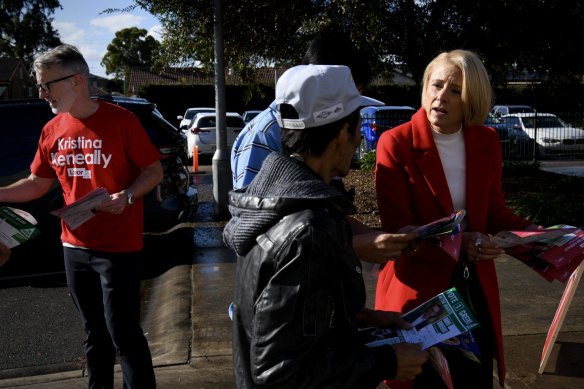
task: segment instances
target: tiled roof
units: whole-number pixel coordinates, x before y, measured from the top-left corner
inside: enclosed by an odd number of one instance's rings
[[[136,93],[143,85],[205,85],[214,84],[214,73],[210,72],[205,72],[197,68],[167,68],[159,72],[154,72],[147,68],[132,68],[128,77],[127,84],[129,93]],[[261,84],[274,85],[276,79],[287,69],[281,68],[260,68],[256,70],[255,81]],[[231,70],[227,69],[225,73],[225,81],[226,85],[240,85],[245,83],[242,77]]]
[[[18,66],[22,62],[18,59],[12,58],[0,58],[0,81],[6,81],[10,80],[12,76],[18,67]]]

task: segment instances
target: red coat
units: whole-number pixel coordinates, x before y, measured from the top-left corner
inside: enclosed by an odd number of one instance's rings
[[[377,146],[376,189],[382,227],[384,231],[395,232],[407,225],[422,225],[448,215],[454,211],[449,189],[424,108],[412,116],[412,120],[382,134]],[[502,230],[521,229],[527,226],[529,222],[515,215],[505,206],[501,183],[502,159],[499,139],[494,129],[483,126],[464,126],[463,130],[466,154],[466,231],[479,231],[485,233],[496,233]],[[375,309],[406,312],[428,299],[448,288],[456,264],[455,260],[435,245],[423,243],[413,256],[400,258],[386,265],[379,276],[376,293]],[[498,285],[494,261],[478,261],[476,265],[479,280],[485,295],[490,313],[496,342],[494,349],[498,365],[500,381],[503,385],[505,374]]]

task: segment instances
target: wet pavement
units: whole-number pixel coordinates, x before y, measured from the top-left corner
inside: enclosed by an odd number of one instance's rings
[[[194,238],[199,235],[191,263],[176,265],[149,281],[149,303],[143,314],[143,325],[151,348],[159,388],[204,388],[221,389],[234,387],[231,352],[231,325],[227,310],[232,297],[235,266],[235,255],[219,240],[224,221],[212,221],[212,198],[208,193],[210,182],[202,173],[198,183],[201,199],[197,222],[202,230],[194,229]],[[511,389],[584,388],[584,287],[580,287],[576,292],[543,374],[538,374],[541,353],[545,338],[565,286],[556,282],[550,284],[522,263],[510,257],[496,259],[501,295],[504,339],[508,373],[505,387]],[[0,388],[87,388],[87,381],[83,369],[40,376],[31,371],[29,376],[0,380]],[[368,273],[365,277],[369,295],[369,305],[373,300],[375,279]],[[116,374],[116,388],[122,388],[119,367]]]

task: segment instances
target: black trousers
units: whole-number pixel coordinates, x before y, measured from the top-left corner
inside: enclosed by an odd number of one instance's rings
[[[90,389],[114,389],[114,365],[118,353],[122,370],[124,388],[152,389],[156,387],[151,357],[147,342],[140,325],[140,272],[142,257],[141,252],[121,253],[110,253],[64,247],[65,268],[69,290],[79,313],[86,335],[84,349]]]

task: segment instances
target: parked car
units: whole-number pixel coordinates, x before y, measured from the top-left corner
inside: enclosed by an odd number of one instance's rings
[[[507,122],[508,126],[524,131],[528,136],[536,142],[538,147],[537,151],[541,156],[552,155],[565,155],[584,154],[584,130],[570,126],[554,114],[548,113],[519,113],[500,117]]]
[[[217,134],[216,129],[216,113],[198,113],[195,117],[191,126],[186,133],[187,137],[188,155],[189,159],[193,159],[194,149],[196,145],[199,155],[213,155],[217,148],[216,141]],[[231,148],[237,136],[245,125],[243,118],[237,112],[226,112],[227,147]]]
[[[260,113],[263,112],[260,110],[247,110],[243,112],[242,116],[245,123],[245,124],[249,123],[252,119]]]
[[[494,128],[498,133],[501,145],[503,158],[506,159],[518,159],[531,157],[533,154],[534,141],[523,131],[511,125],[503,118],[498,118],[490,114],[489,114],[483,125]]]
[[[160,184],[144,197],[144,226],[145,232],[157,233],[165,231],[183,221],[191,220],[198,205],[197,191],[185,166],[186,154],[186,140],[184,135],[161,115],[154,104],[143,99],[108,96],[97,97],[102,100],[119,105],[135,113],[145,129],[154,145],[160,150],[164,176]],[[39,99],[30,100],[9,100],[0,102],[0,114],[2,118],[0,125],[0,186],[7,185],[30,174],[30,164],[34,157],[42,127],[54,116],[47,102]],[[60,219],[48,213],[64,205],[60,187],[56,181],[51,190],[39,199],[24,203],[0,204],[22,209],[32,214],[37,221],[41,233],[37,238],[14,249],[10,261],[0,269],[0,279],[7,279],[61,273],[63,268]]]
[[[493,116],[498,117],[505,115],[519,113],[534,113],[536,112],[534,108],[528,105],[494,105],[490,111]]]
[[[410,106],[371,106],[360,109],[361,121],[361,130],[362,141],[360,146],[357,151],[358,158],[365,153],[376,149],[377,143],[382,133],[410,120],[416,109]]]
[[[179,127],[180,130],[184,130],[188,129],[191,125],[192,121],[196,114],[200,113],[209,112],[215,112],[216,108],[206,107],[195,107],[191,108],[188,108],[183,116],[177,116],[177,119],[180,120]]]

